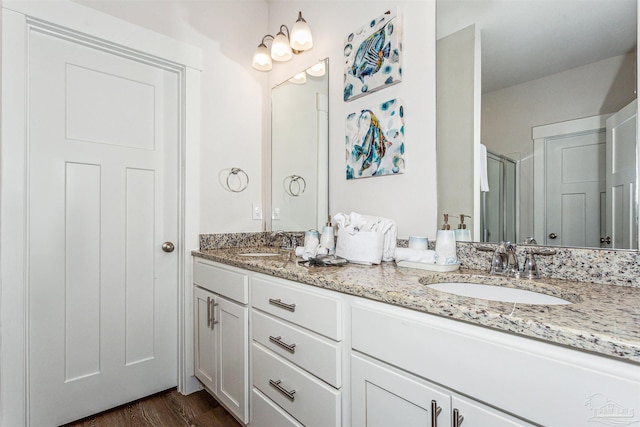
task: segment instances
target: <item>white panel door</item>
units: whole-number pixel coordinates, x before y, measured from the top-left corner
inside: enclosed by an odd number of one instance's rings
[[[59,425],[171,387],[177,384],[177,253],[162,252],[162,242],[177,240],[179,81],[178,74],[129,58],[34,30],[29,38],[29,201],[30,205],[28,270],[29,298],[29,385],[31,426]]]
[[[636,142],[637,100],[634,101],[612,116],[607,121],[607,138],[606,149],[607,153],[606,174],[606,237],[610,238],[612,248],[623,249],[634,249],[638,248],[636,168]]]
[[[545,241],[540,243],[551,245],[587,247],[599,247],[601,234],[600,223],[602,196],[604,189],[605,161],[605,146],[606,132],[601,131],[565,136],[547,141],[546,158],[546,170],[547,200]]]

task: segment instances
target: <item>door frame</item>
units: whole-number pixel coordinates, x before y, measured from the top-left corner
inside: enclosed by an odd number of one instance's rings
[[[1,8],[2,32],[1,80],[2,85],[0,153],[0,426],[29,425],[29,392],[28,255],[29,251],[28,220],[30,213],[28,199],[29,182],[28,85],[28,47],[29,33],[34,30],[46,32],[108,52],[158,66],[175,72],[179,75],[180,107],[178,221],[177,253],[178,257],[178,344],[178,391],[187,394],[200,388],[193,374],[193,340],[190,249],[199,246],[199,158],[200,136],[200,73],[203,61],[201,49],[170,38],[70,1],[32,2],[4,0]]]
[[[534,238],[541,244],[545,244],[546,240],[546,208],[547,202],[546,198],[547,194],[546,171],[546,152],[547,144],[551,143],[555,140],[574,135],[580,135],[600,132],[606,130],[606,121],[612,114],[605,114],[555,123],[546,125],[538,126],[532,128],[532,136],[534,148]]]

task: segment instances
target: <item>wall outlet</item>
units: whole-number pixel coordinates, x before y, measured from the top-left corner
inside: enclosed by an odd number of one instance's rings
[[[252,208],[252,219],[255,220],[262,220],[263,218],[262,206],[261,203],[253,203]]]
[[[280,220],[280,208],[274,207],[272,210],[272,220]]]

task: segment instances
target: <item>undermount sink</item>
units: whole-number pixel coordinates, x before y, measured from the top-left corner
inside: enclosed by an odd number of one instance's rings
[[[439,283],[427,285],[429,288],[461,296],[503,302],[528,304],[539,305],[559,305],[572,304],[572,302],[553,296],[527,290],[493,285],[487,285],[475,283],[467,283],[449,282],[447,283]]]
[[[253,253],[244,253],[238,254],[239,256],[254,257],[274,257],[281,256],[281,254],[277,253],[260,252],[257,252]]]

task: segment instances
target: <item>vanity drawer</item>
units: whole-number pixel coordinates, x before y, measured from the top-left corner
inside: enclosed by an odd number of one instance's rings
[[[316,426],[321,427],[336,426],[340,425],[341,409],[340,392],[311,376],[299,368],[270,352],[255,342],[252,347],[253,382],[254,386],[303,424],[308,427]]]
[[[252,394],[253,398],[252,402],[253,413],[251,427],[303,427],[299,423],[260,392],[253,388]]]
[[[252,310],[252,325],[253,339],[275,353],[297,365],[337,388],[341,388],[341,345],[286,323],[266,314]]]
[[[196,285],[243,304],[248,304],[249,299],[248,284],[248,275],[215,265],[211,262],[200,259],[194,259],[193,268],[193,280]]]
[[[338,341],[342,341],[341,314],[341,303],[339,299],[319,292],[303,289],[301,285],[283,282],[279,283],[257,277],[252,280],[251,294],[252,293],[252,306],[263,311]]]

